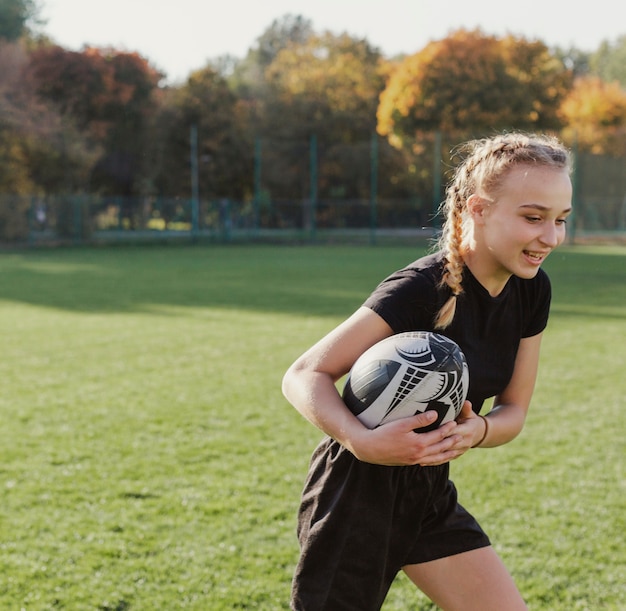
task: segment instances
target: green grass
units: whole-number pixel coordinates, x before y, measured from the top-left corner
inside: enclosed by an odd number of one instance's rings
[[[292,572],[296,561],[295,516],[309,455],[322,435],[289,407],[279,392],[282,373],[297,355],[358,306],[382,276],[420,255],[420,248],[234,246],[74,249],[1,254],[0,337],[2,341],[0,411],[0,608],[10,610],[176,610],[286,609]],[[545,338],[539,382],[526,429],[520,438],[502,449],[473,451],[452,465],[462,502],[482,521],[534,611],[626,610],[626,521],[624,396],[626,389],[626,249],[581,247],[560,250],[546,263],[554,284],[553,316]],[[433,607],[402,577],[398,577],[383,610],[427,610]]]

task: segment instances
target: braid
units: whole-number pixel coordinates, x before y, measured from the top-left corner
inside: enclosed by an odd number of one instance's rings
[[[460,190],[456,183],[448,187],[448,196],[447,201],[451,203],[447,208],[447,218],[445,223],[441,241],[446,255],[445,269],[441,283],[448,286],[453,293],[439,311],[435,323],[435,329],[442,329],[448,326],[453,320],[456,308],[457,297],[462,293],[462,275],[464,263],[461,250],[463,239],[463,201],[460,195]]]
[[[439,245],[445,260],[444,271],[441,281],[441,286],[447,286],[452,293],[435,317],[435,329],[444,329],[451,323],[455,315],[457,299],[463,292],[462,279],[464,265],[463,252],[466,225],[469,217],[466,207],[466,203],[470,196],[479,192],[492,194],[496,192],[507,173],[514,165],[523,164],[536,165],[558,169],[570,169],[570,160],[568,152],[558,140],[549,136],[512,133],[469,142],[459,150],[467,154],[457,169],[454,177],[446,192],[446,199],[441,208],[446,216]]]

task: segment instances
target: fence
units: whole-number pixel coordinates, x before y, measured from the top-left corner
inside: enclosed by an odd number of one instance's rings
[[[324,156],[312,147],[307,151],[315,161],[308,164],[301,159],[300,196],[290,198],[274,187],[275,176],[266,171],[266,179],[257,169],[254,194],[246,201],[234,201],[227,198],[167,198],[153,197],[131,198],[79,195],[37,197],[15,196],[0,196],[0,244],[36,246],[66,243],[89,243],[152,240],[198,240],[224,242],[247,240],[274,240],[325,241],[331,239],[365,240],[374,243],[382,239],[436,234],[440,221],[436,212],[446,171],[423,172],[423,177],[403,186],[403,197],[395,197],[392,188],[393,178],[379,171],[377,157],[370,154],[369,162],[361,147],[361,159],[369,167],[358,175],[355,184],[342,184],[337,178],[337,148]],[[592,238],[626,239],[626,158],[578,154],[573,175],[575,215],[569,225],[570,239],[574,241]],[[437,156],[436,168],[450,167],[448,161]],[[273,155],[277,166],[274,152],[264,158],[264,168]],[[325,172],[324,163],[331,165],[335,173]]]

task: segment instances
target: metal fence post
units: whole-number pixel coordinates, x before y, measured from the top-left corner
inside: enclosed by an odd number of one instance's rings
[[[434,228],[439,226],[439,220],[438,216],[441,199],[442,171],[442,135],[440,131],[436,131],[435,136],[433,158],[433,199],[432,204],[433,224]]]
[[[192,234],[195,238],[198,232],[199,222],[199,199],[198,154],[198,132],[197,125],[193,124],[190,128],[190,151],[191,173],[191,210]]]
[[[310,207],[309,205],[310,214],[309,220],[310,226],[310,237],[313,242],[316,236],[316,218],[317,210],[318,188],[318,161],[317,138],[316,134],[312,134],[310,140]]]
[[[370,156],[370,245],[376,245],[377,214],[377,202],[378,180],[378,138],[376,132],[373,132],[371,141]]]
[[[254,187],[253,210],[253,228],[254,232],[258,231],[260,224],[260,204],[261,200],[262,158],[262,146],[261,139],[257,138],[255,142],[254,157]]]

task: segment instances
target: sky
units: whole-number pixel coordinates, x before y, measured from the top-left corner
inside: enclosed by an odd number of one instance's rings
[[[484,33],[499,36],[510,34],[544,42],[547,46],[575,47],[584,51],[595,51],[603,40],[615,42],[619,36],[626,35],[626,7],[618,0],[577,1],[573,0],[525,0],[519,3],[499,0],[251,0],[39,0],[44,33],[66,49],[79,50],[86,45],[138,52],[155,67],[165,73],[168,81],[174,83],[184,81],[191,72],[205,66],[209,60],[227,54],[242,58],[274,20],[289,14],[302,16],[310,20],[316,32],[329,31],[366,39],[386,56],[416,53],[431,41],[443,38],[456,29],[481,29]]]

